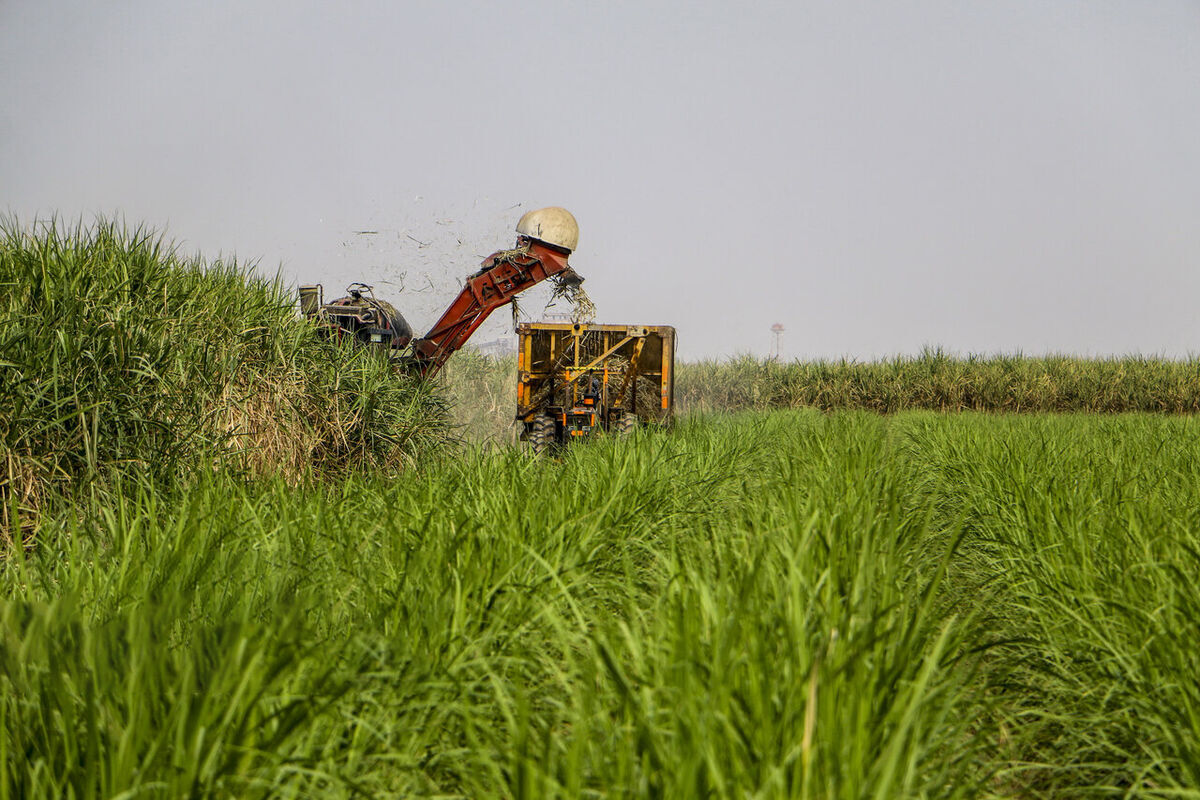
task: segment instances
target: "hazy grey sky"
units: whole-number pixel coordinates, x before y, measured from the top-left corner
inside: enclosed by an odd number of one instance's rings
[[[487,252],[510,245],[521,212],[545,205],[565,205],[581,222],[580,247],[572,259],[606,322],[675,324],[685,358],[768,351],[772,322],[786,326],[784,355],[874,357],[939,344],[960,352],[1188,353],[1200,345],[1200,0],[937,2],[680,3],[226,2],[0,0],[0,208],[27,222],[35,215],[115,214],[165,227],[187,250],[257,259],[262,269],[338,290],[352,278],[374,283],[423,329]],[[501,334],[512,320],[506,312],[482,336]],[[529,298],[524,308],[539,316],[545,298]]]

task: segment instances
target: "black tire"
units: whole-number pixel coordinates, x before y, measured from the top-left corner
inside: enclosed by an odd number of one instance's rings
[[[541,414],[535,417],[527,437],[530,450],[534,455],[540,455],[548,450],[554,445],[556,437],[556,427],[553,418],[545,414]]]
[[[637,427],[638,420],[635,414],[629,413],[622,415],[617,421],[614,429],[617,435],[622,437],[627,436],[633,432]]]

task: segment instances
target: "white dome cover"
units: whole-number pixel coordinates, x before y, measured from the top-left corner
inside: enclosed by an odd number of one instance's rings
[[[516,233],[571,251],[575,251],[578,241],[578,225],[573,215],[562,207],[548,207],[528,212],[522,216],[516,227]]]

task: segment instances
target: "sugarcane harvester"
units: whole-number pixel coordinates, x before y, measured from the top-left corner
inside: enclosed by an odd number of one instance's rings
[[[529,212],[522,216],[516,227],[518,237],[514,249],[497,251],[486,258],[476,272],[468,276],[460,293],[423,337],[414,338],[411,327],[395,307],[374,297],[371,287],[360,283],[349,286],[348,295],[324,304],[322,285],[306,285],[299,288],[301,313],[336,338],[351,338],[363,344],[384,349],[404,369],[420,376],[430,377],[437,373],[455,351],[461,348],[491,313],[513,301],[518,294],[550,278],[564,287],[578,286],[583,280],[567,263],[578,242],[578,225],[572,214],[563,208],[551,207]]]
[[[598,325],[576,320],[571,323],[524,323],[519,326],[517,421],[523,425],[521,436],[536,453],[602,429],[625,434],[641,424],[670,425],[673,412],[675,330],[669,326]],[[390,355],[401,368],[419,376],[433,377],[494,310],[512,302],[518,294],[548,279],[557,283],[560,291],[569,295],[584,281],[567,263],[578,242],[578,225],[566,209],[551,207],[529,212],[518,221],[516,247],[491,254],[465,282],[463,289],[424,337],[413,338],[411,326],[391,303],[375,298],[370,286],[352,283],[346,296],[324,304],[320,284],[299,287],[302,315],[318,324],[328,335],[379,348]]]

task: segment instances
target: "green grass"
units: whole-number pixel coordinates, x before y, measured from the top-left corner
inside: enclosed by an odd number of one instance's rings
[[[182,256],[157,234],[108,222],[72,226],[53,220],[22,228],[10,220],[0,227],[0,526],[1,540],[18,517],[33,518],[47,496],[121,473],[168,482],[219,459],[226,468],[278,471],[297,477],[312,469],[399,468],[442,439],[440,401],[423,386],[396,377],[382,361],[319,340],[295,312],[294,302],[281,285],[257,277],[252,270],[231,261],[208,264]]]
[[[407,796],[1018,797],[1192,797],[1198,781],[1197,588],[1196,423],[1191,418],[775,413],[688,421],[673,433],[643,431],[630,442],[603,440],[571,449],[560,461],[482,452],[431,460],[399,480],[360,476],[304,489],[274,478],[247,483],[218,472],[170,492],[122,483],[45,521],[45,546],[6,564],[0,613],[0,768],[9,796],[294,797]]]
[[[720,361],[679,362],[676,372],[676,409],[681,414],[800,408],[815,408],[823,410],[856,409],[884,413],[917,410],[1031,413],[1200,413],[1200,361],[1133,356],[1107,358],[999,356],[951,356],[935,348],[913,356],[866,362],[842,361],[783,362],[746,356]],[[452,359],[442,379],[459,437],[469,441],[506,444],[515,442],[511,418],[515,410],[516,358],[488,358],[466,348]]]
[[[457,352],[438,375],[439,385],[448,402],[452,428],[457,439],[476,444],[506,447],[517,443],[517,429],[515,425],[517,372],[515,356],[497,357],[486,355],[469,346]]]
[[[0,236],[0,535],[0,764],[0,798],[615,797],[860,798],[1200,798],[1200,501],[1199,420],[1186,414],[996,414],[977,411],[1194,412],[1198,364],[1147,359],[952,359],[937,351],[876,364],[681,363],[676,393],[684,409],[758,411],[684,418],[673,431],[644,430],[627,439],[599,438],[540,461],[511,448],[512,364],[460,353],[438,388],[399,377],[381,359],[321,340],[297,315],[286,290],[238,264],[183,259],[156,235],[107,223],[72,227],[50,222]],[[457,433],[447,431],[443,395],[456,405]],[[452,436],[490,445],[457,447]]]
[[[1137,356],[1086,358],[1064,355],[1036,357],[1010,355],[954,357],[939,349],[928,349],[916,356],[864,362],[827,360],[784,362],[745,356],[725,361],[703,361],[679,365],[675,393],[680,407],[694,412],[809,407],[825,410],[858,409],[887,413],[914,409],[1052,413],[1075,412],[1106,413],[1148,412],[1180,414],[1200,412],[1200,359],[1177,360]]]

